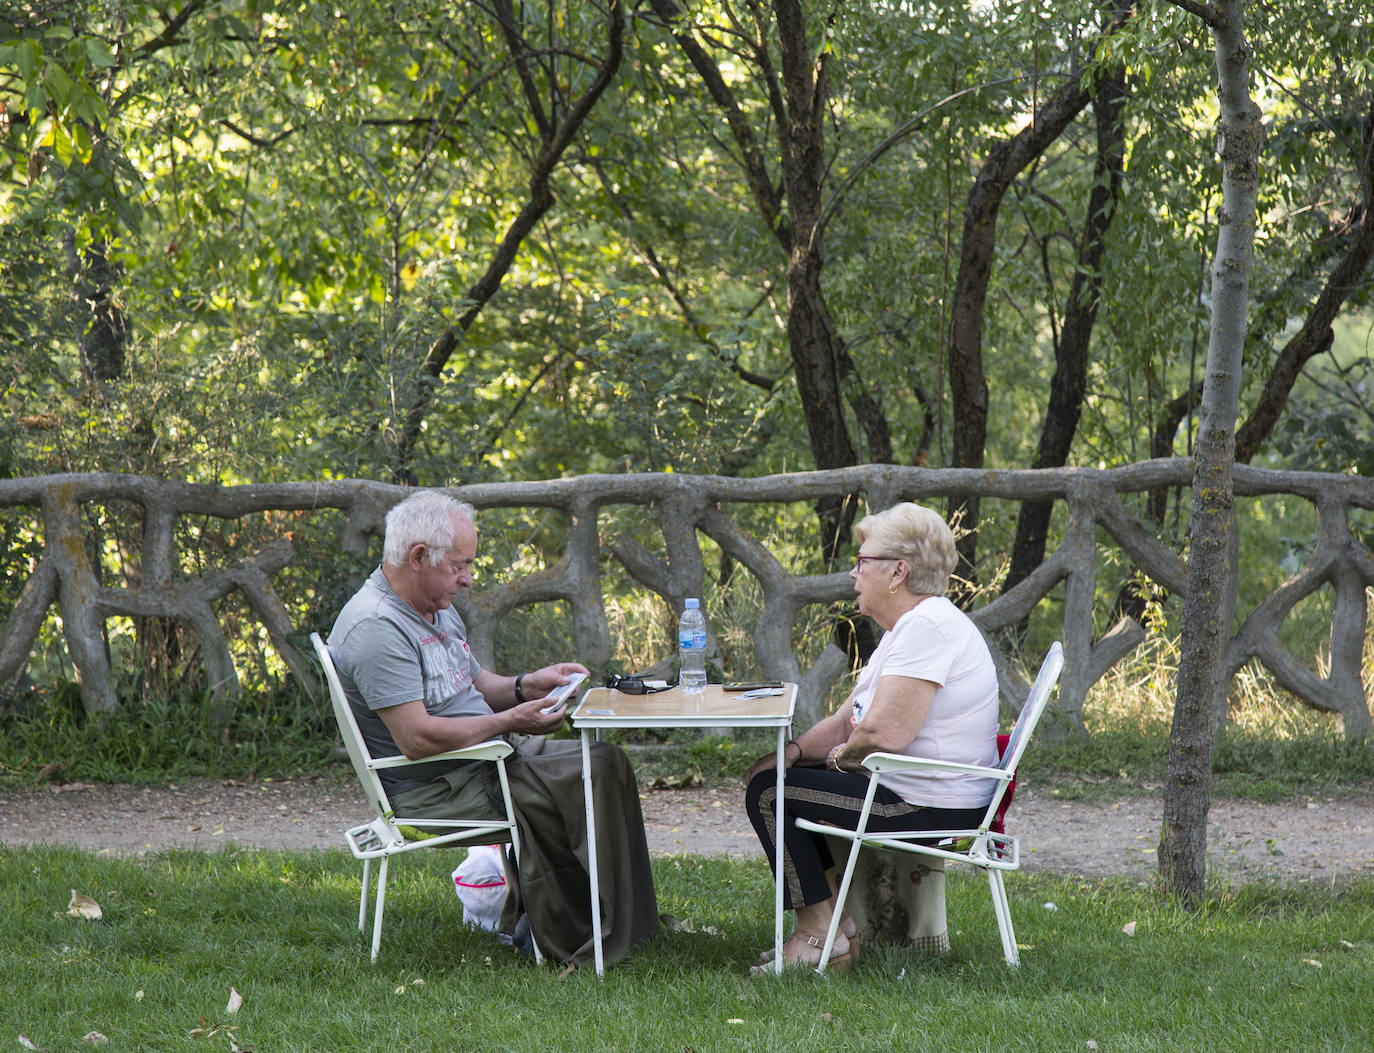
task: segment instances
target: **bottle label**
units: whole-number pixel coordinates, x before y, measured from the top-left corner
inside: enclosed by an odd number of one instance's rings
[[[679,631],[679,648],[690,650],[706,650],[706,633],[702,630],[683,629]]]

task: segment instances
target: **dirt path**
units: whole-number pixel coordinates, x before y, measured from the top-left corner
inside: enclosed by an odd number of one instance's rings
[[[182,845],[210,849],[232,844],[295,849],[342,847],[341,830],[368,814],[361,796],[351,784],[327,778],[244,784],[203,780],[156,788],[79,784],[0,792],[0,846],[39,842],[72,844],[95,851],[131,854]],[[1264,804],[1230,800],[1214,801],[1210,816],[1209,875],[1229,880],[1334,881],[1356,873],[1374,877],[1374,794]],[[1024,869],[1098,876],[1121,875],[1142,879],[1152,877],[1161,806],[1158,797],[1131,797],[1108,803],[1063,802],[1028,788],[1015,801],[1007,824],[1022,840]],[[646,790],[642,802],[651,851],[656,855],[683,853],[748,857],[760,851],[741,807],[741,794],[727,790]]]

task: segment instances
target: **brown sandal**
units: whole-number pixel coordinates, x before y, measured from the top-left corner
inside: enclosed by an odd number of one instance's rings
[[[857,934],[854,938],[846,937],[851,942],[845,953],[831,956],[826,969],[837,973],[847,973],[857,960]],[[807,946],[822,951],[825,945],[825,934],[819,935],[796,929],[789,938],[788,942],[801,938]],[[768,956],[765,962],[761,956],[760,964],[750,967],[750,976],[761,976],[775,971],[772,952],[763,952]],[[799,968],[807,968],[816,969],[820,963],[820,956],[814,961],[807,961],[800,957],[784,963],[784,969]]]

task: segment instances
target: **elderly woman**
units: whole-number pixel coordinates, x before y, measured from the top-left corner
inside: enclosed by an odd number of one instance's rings
[[[877,750],[986,766],[997,763],[998,688],[994,665],[984,639],[968,617],[943,596],[957,557],[952,533],[939,514],[910,502],[864,518],[854,530],[861,546],[852,572],[858,607],[886,632],[841,707],[786,745],[783,856],[786,904],[797,913],[794,931],[782,949],[786,965],[817,965],[835,906],[834,862],[823,837],[795,828],[796,817],[851,826],[858,820],[869,778],[861,761]],[[869,830],[956,829],[978,825],[994,790],[993,780],[964,774],[916,773],[890,776],[878,787]],[[775,857],[776,756],[770,753],[755,763],[746,776],[746,809],[771,864]],[[828,968],[843,970],[854,964],[859,948],[854,923],[843,918]]]

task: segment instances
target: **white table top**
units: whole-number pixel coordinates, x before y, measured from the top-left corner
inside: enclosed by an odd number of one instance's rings
[[[720,685],[708,684],[700,694],[685,694],[676,688],[646,695],[632,695],[602,687],[590,689],[583,694],[570,717],[575,728],[719,727],[779,727],[791,724],[796,704],[797,685],[786,683],[779,694],[761,698],[741,699],[742,692],[725,692]]]

